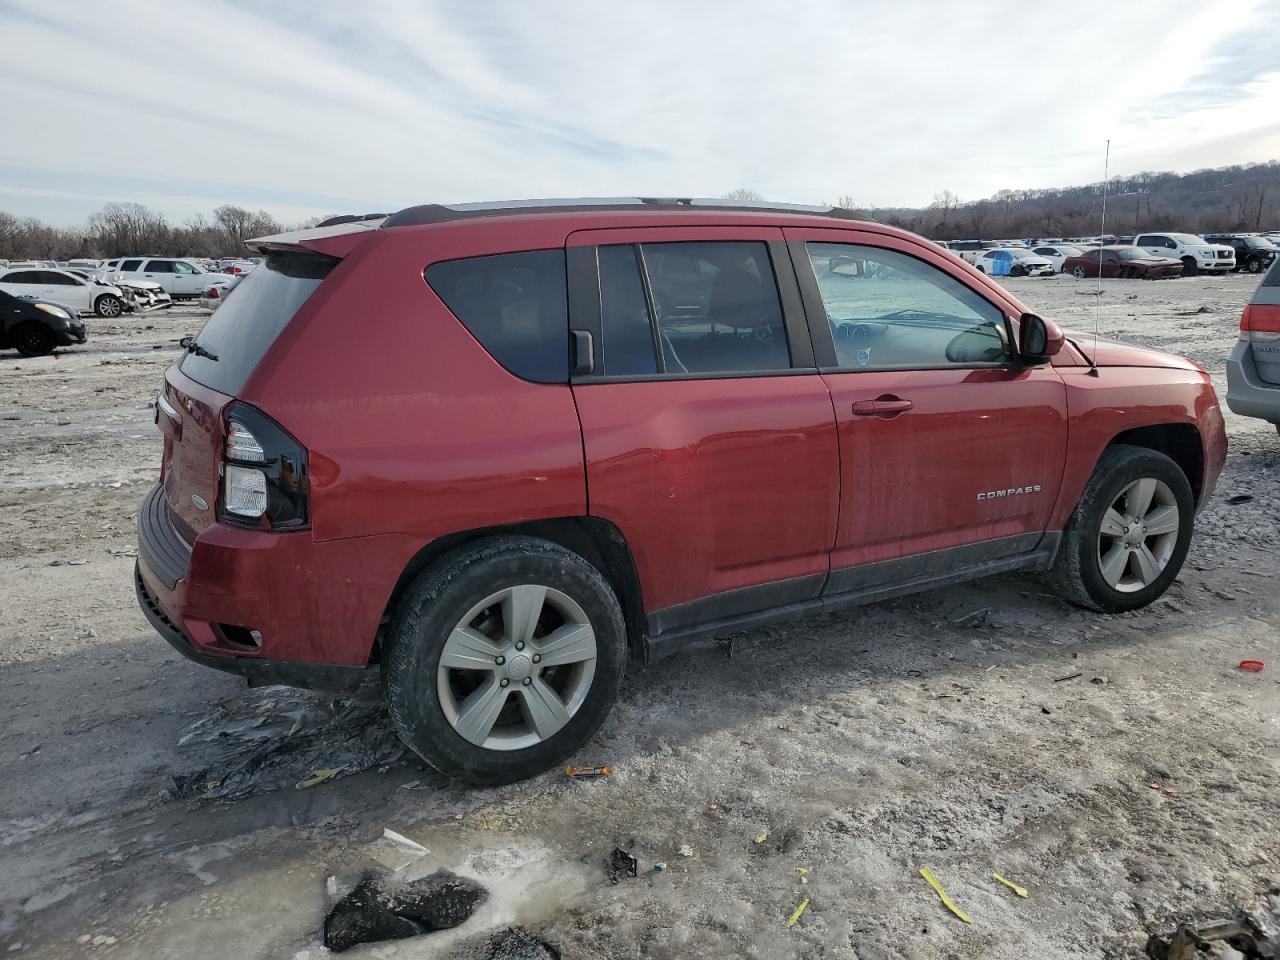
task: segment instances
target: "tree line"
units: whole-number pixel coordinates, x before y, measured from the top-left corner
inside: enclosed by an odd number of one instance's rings
[[[154,254],[213,258],[245,255],[244,240],[314,225],[323,218],[317,217],[303,223],[286,227],[265,210],[252,211],[232,204],[218,206],[209,220],[200,214],[181,224],[170,224],[162,214],[137,203],[111,202],[90,216],[86,224],[63,228],[51,226],[34,217],[21,218],[0,210],[0,258],[60,260]]]
[[[142,204],[110,202],[88,218],[87,224],[63,228],[0,211],[0,258],[58,260],[156,254],[205,257],[242,256],[246,239],[315,225],[322,217],[286,226],[266,211],[225,204],[214,209],[211,220],[200,215],[176,225]],[[1280,229],[1280,161],[1197,170],[1190,173],[1146,172],[1111,179],[1107,184],[1106,232],[1119,235],[1151,230],[1172,230],[1199,233]],[[839,198],[834,205],[856,210],[870,218],[939,240],[1036,238],[1097,235],[1102,232],[1103,182],[1074,187],[999,191],[991,197],[966,202],[945,189],[925,208],[861,207],[851,195]],[[762,200],[760,192],[745,188],[724,195],[727,199]]]

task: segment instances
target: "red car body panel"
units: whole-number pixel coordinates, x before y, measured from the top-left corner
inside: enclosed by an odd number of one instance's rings
[[[1122,278],[1136,273],[1146,279],[1168,278],[1181,276],[1184,268],[1180,260],[1152,256],[1139,259],[1104,258],[1100,261],[1090,257],[1087,254],[1068,258],[1062,263],[1062,273],[1073,273],[1076,267],[1083,268],[1087,277],[1094,278]]]
[[[1062,529],[1106,444],[1123,431],[1154,424],[1191,424],[1204,445],[1204,501],[1226,456],[1222,421],[1208,377],[1192,363],[1120,345],[1098,343],[1099,377],[1088,366],[1089,337],[1041,367],[849,372],[792,371],[789,375],[567,384],[530,383],[512,374],[487,353],[424,281],[424,268],[437,261],[526,250],[663,239],[786,239],[878,244],[927,260],[981,293],[1015,322],[1025,309],[1005,289],[957,257],[893,227],[777,213],[680,210],[512,214],[381,230],[355,223],[267,241],[265,247],[292,245],[343,258],[275,340],[234,399],[264,412],[307,449],[310,470],[310,529],[286,534],[214,523],[229,398],[169,369],[158,419],[164,437],[163,493],[191,560],[173,587],[140,560],[140,589],[204,656],[362,666],[398,583],[422,550],[453,534],[557,518],[597,517],[618,527],[634,559],[645,614],[744,588],[789,581],[804,585],[789,600],[819,593],[828,571],[1009,537],[1032,537]],[[891,418],[852,415],[853,404],[886,396],[912,400],[912,409]],[[259,630],[262,646],[254,652],[228,646],[215,625],[221,623]],[[984,501],[981,492],[1039,484],[1036,494]]]

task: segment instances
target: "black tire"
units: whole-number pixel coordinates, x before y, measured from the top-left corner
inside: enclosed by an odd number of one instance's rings
[[[1185,559],[1192,533],[1195,505],[1190,483],[1180,467],[1168,456],[1148,448],[1118,444],[1110,447],[1103,453],[1083,494],[1066,526],[1053,567],[1047,578],[1050,584],[1062,597],[1079,606],[1101,612],[1117,613],[1145,606],[1161,596],[1177,576]],[[1098,557],[1098,539],[1104,514],[1128,484],[1145,476],[1162,480],[1173,492],[1178,507],[1180,525],[1174,547],[1164,571],[1150,585],[1134,592],[1122,592],[1109,585],[1103,577]]]
[[[1248,260],[1245,265],[1245,269],[1250,273],[1259,273],[1262,269],[1262,263],[1255,257]]]
[[[1083,266],[1078,265],[1072,269],[1072,275],[1078,279],[1086,279],[1087,274]]]
[[[1182,276],[1187,277],[1193,277],[1198,275],[1199,269],[1197,262],[1192,256],[1182,258],[1183,270]]]
[[[625,670],[627,654],[626,632],[619,602],[610,584],[596,567],[578,555],[548,541],[525,536],[498,536],[470,543],[436,562],[415,579],[399,604],[391,626],[383,670],[389,712],[400,738],[430,765],[447,776],[477,784],[500,785],[528,778],[563,762],[598,730],[615,702]],[[503,588],[529,583],[545,585],[567,595],[582,608],[595,634],[597,647],[594,674],[585,700],[563,728],[547,739],[521,750],[488,750],[463,738],[447,719],[437,686],[437,673],[446,638],[473,606]]]
[[[120,316],[124,310],[124,302],[119,298],[110,294],[103,294],[94,303],[94,311],[96,315],[103,318],[112,319]]]
[[[977,265],[976,268],[979,272],[985,274],[985,268],[981,265]]]
[[[17,330],[14,335],[13,342],[15,347],[22,356],[27,357],[43,356],[52,353],[56,345],[54,335],[45,327],[36,323],[28,323]]]
[[[1027,275],[1027,271],[1026,267],[1019,264],[1020,265],[1014,265],[1010,270],[1010,276],[1015,277],[1023,277]]]

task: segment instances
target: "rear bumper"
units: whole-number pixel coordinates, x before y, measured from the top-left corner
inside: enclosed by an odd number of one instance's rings
[[[307,531],[285,533],[242,529],[214,523],[189,542],[184,539],[160,484],[145,496],[138,515],[139,550],[135,585],[139,603],[152,625],[183,655],[209,667],[244,676],[256,683],[279,683],[322,689],[349,690],[366,678],[378,628],[399,576],[423,544],[398,534],[316,542]]]
[[[1227,408],[1239,415],[1262,419],[1274,423],[1280,423],[1280,385],[1267,384],[1262,380],[1257,371],[1250,344],[1243,341],[1237,341],[1229,356],[1226,367],[1228,389],[1226,397]]]

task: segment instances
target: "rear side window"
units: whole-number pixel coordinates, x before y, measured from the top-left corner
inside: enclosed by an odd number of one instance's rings
[[[221,393],[236,395],[276,338],[339,261],[313,254],[273,253],[267,257],[265,264],[240,282],[208,320],[196,339],[196,344],[214,357],[208,357],[189,351],[180,363],[180,370],[192,379]]]
[[[426,282],[483,347],[508,371],[526,380],[544,383],[565,383],[568,379],[568,319],[565,260],[563,250],[546,250],[455,260],[433,264],[425,270]]]

